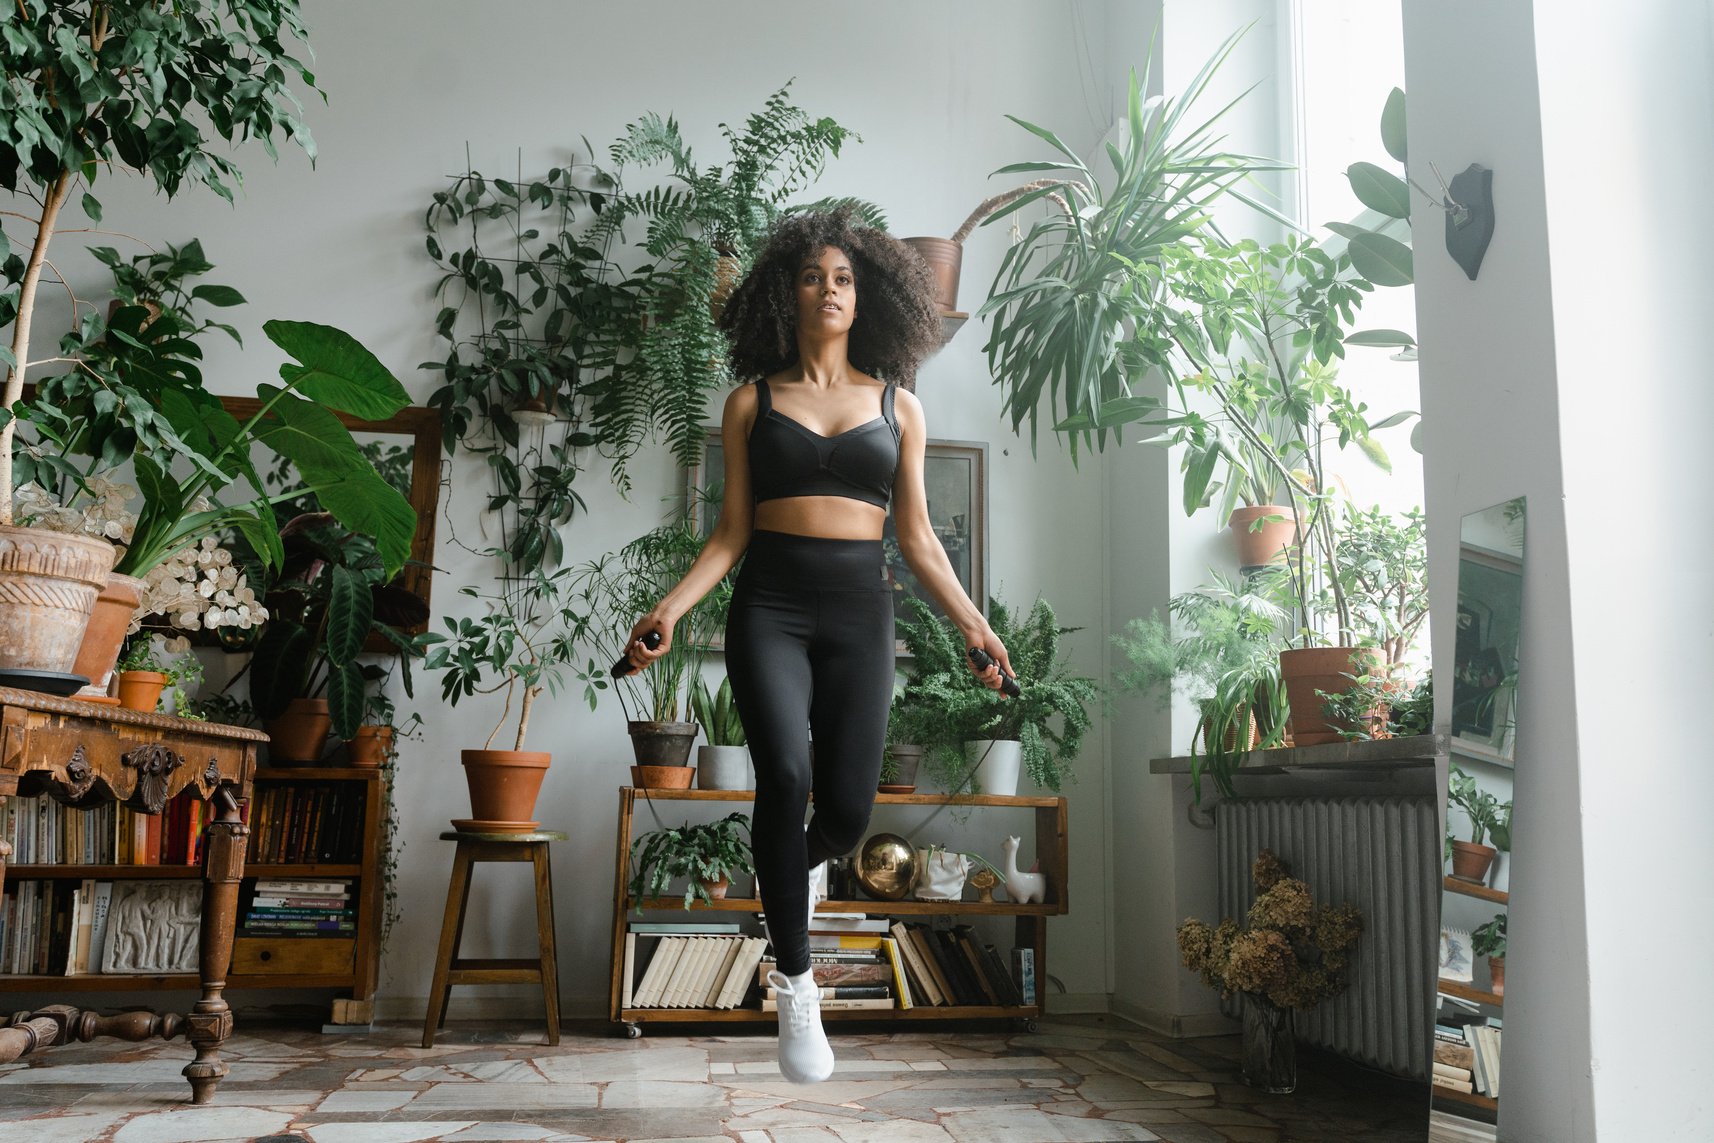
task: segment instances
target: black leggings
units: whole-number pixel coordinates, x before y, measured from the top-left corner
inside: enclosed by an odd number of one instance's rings
[[[861,841],[872,809],[884,749],[895,664],[893,604],[880,540],[834,539],[760,530],[754,532],[732,596],[726,632],[726,666],[756,771],[752,840],[762,903],[780,972],[793,976],[809,969],[806,923],[809,867],[850,851]],[[805,832],[804,813],[813,788],[815,812]],[[806,726],[815,740],[813,768]]]

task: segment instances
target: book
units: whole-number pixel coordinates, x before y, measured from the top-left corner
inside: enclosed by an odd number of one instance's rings
[[[808,931],[812,936],[819,933],[882,934],[889,929],[887,918],[881,916],[873,917],[860,913],[833,913],[817,912],[810,923]]]
[[[697,1006],[704,1008],[713,1008],[724,989],[733,965],[742,953],[745,945],[745,939],[741,936],[722,937],[720,954],[715,958],[713,970],[704,983],[703,994]]]
[[[899,952],[903,958],[908,974],[911,978],[912,990],[921,1003],[931,1006],[944,1005],[945,1000],[934,984],[905,924],[900,920],[892,925],[891,930]]]
[[[269,878],[258,878],[255,883],[257,894],[307,896],[348,894],[352,884],[350,880],[300,880]]]
[[[741,926],[736,922],[717,922],[635,922],[628,924],[627,931],[633,933],[710,934],[737,934],[741,932]]]
[[[985,1001],[985,995],[972,977],[957,947],[955,938],[949,931],[930,929],[926,932],[933,952],[940,958],[943,971],[951,983],[959,1005],[968,1006],[982,1005]]]
[[[659,996],[673,965],[681,955],[684,938],[672,936],[663,936],[657,942],[637,989],[635,1004],[639,1008],[656,1006]]]
[[[1019,946],[1012,949],[1012,965],[1015,982],[1023,1005],[1034,1005],[1038,1003],[1034,956],[1034,948]]]
[[[627,932],[624,939],[624,949],[622,965],[620,1006],[623,1010],[633,1008],[635,956],[637,935],[633,932]]]
[[[1456,1080],[1437,1073],[1432,1076],[1433,1083],[1436,1087],[1445,1088],[1464,1093],[1473,1093],[1473,1085],[1468,1081]]]
[[[827,1000],[820,1001],[820,1007],[823,1011],[864,1009],[889,1010],[896,1006],[892,999],[859,999]],[[778,1008],[777,999],[764,997],[761,1010],[765,1012],[776,1012]]]
[[[1467,1082],[1472,1080],[1472,1070],[1435,1061],[1432,1066],[1433,1074],[1439,1077],[1443,1077],[1462,1082]]]
[[[1000,995],[1001,1004],[1007,1006],[1021,1006],[1023,1002],[1008,968],[992,944],[981,943],[980,952],[990,980]]]
[[[969,926],[958,926],[949,937],[964,958],[971,976],[980,989],[987,1004],[991,1006],[998,1006],[1000,1002],[997,991],[987,979],[971,939]]]
[[[683,950],[664,991],[660,1007],[682,1007],[684,997],[693,969],[705,955],[706,947],[703,939],[695,936],[685,936],[680,938],[684,946]]]
[[[744,1002],[750,986],[751,974],[755,972],[769,944],[764,937],[746,937],[741,950],[728,973],[726,980],[713,1005],[718,1008],[733,1008]]]
[[[882,938],[880,934],[864,933],[819,933],[812,930],[808,936],[809,947],[812,951],[867,950],[882,948]]]
[[[1473,1070],[1474,1066],[1475,1050],[1467,1044],[1445,1041],[1437,1039],[1433,1051],[1433,1057],[1436,1063],[1443,1063],[1453,1067]]]
[[[733,941],[727,936],[710,935],[697,938],[706,945],[705,955],[699,959],[697,972],[688,985],[683,1003],[685,1007],[702,1008],[707,1006],[706,1001],[715,976],[724,968],[729,956]]]
[[[907,1010],[914,1007],[914,997],[908,983],[908,977],[896,939],[890,937],[883,938],[883,947],[892,970],[894,995],[898,998],[900,1010]]]
[[[816,962],[812,956],[811,965],[812,976],[818,986],[846,984],[862,984],[887,983],[891,976],[890,965],[875,962],[860,964]],[[777,969],[777,963],[770,959],[762,959],[756,966],[756,983],[765,988],[767,973]]]
[[[942,969],[939,958],[935,956],[930,946],[930,939],[926,925],[919,924],[908,926],[909,935],[920,959],[924,964],[940,998],[937,1003],[946,1006],[956,1005],[957,1000],[952,984]]]
[[[894,995],[888,985],[845,985],[819,987],[822,999],[889,999]],[[777,988],[768,985],[763,991],[764,998],[777,998]]]

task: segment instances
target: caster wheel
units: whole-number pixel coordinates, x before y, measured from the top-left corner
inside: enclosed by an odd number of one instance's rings
[[[625,1023],[625,1034],[628,1039],[634,1039],[641,1038],[643,1034],[641,1026],[636,1023]]]
[[[1036,1020],[1032,1018],[1027,1018],[1021,1021],[1021,1027],[1022,1031],[1032,1034],[1038,1032],[1038,1025]]]

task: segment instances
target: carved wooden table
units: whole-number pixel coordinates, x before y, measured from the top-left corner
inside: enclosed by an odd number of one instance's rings
[[[250,798],[259,745],[268,739],[261,731],[138,712],[0,687],[0,805],[12,796],[48,795],[79,810],[118,800],[141,812],[159,815],[171,798],[187,790],[213,806],[205,844],[199,958],[201,998],[187,1015],[132,1012],[108,1018],[64,1004],[0,1018],[1,1063],[53,1044],[112,1035],[132,1041],[186,1035],[196,1056],[184,1069],[195,1103],[208,1103],[228,1069],[218,1054],[234,1025],[223,991],[231,957],[248,828],[240,819],[239,802]],[[0,838],[0,887],[10,846]]]

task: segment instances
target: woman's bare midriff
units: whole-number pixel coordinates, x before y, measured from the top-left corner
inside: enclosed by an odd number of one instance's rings
[[[834,539],[879,540],[882,536],[886,515],[885,508],[843,496],[800,496],[768,500],[754,506],[753,525],[755,529]]]

